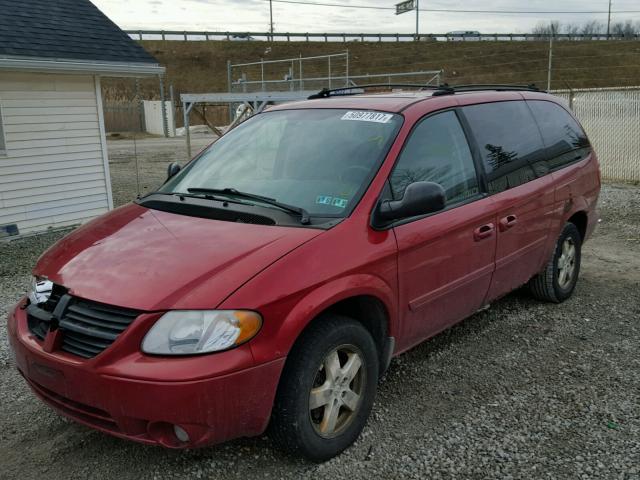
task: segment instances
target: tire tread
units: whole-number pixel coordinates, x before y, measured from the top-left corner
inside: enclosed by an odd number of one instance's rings
[[[554,303],[559,303],[566,299],[559,296],[554,284],[555,280],[556,258],[558,254],[558,250],[566,237],[571,235],[580,240],[581,236],[575,224],[571,223],[566,223],[554,247],[552,256],[545,266],[544,269],[530,280],[527,285],[529,291],[533,297],[539,300]],[[581,242],[578,242],[576,246],[579,250],[581,247]],[[575,275],[577,276],[579,272],[579,265]],[[574,287],[577,279],[574,280]]]
[[[325,345],[327,336],[339,329],[357,329],[375,351],[375,344],[372,337],[362,324],[348,317],[337,315],[326,315],[320,317],[305,331],[294,345],[287,359],[278,388],[269,427],[269,436],[277,447],[286,452],[295,455],[301,455],[313,461],[323,461],[331,457],[319,452],[308,452],[299,442],[301,430],[296,420],[296,402],[304,386],[300,376],[300,371],[304,362],[308,360],[308,352],[313,352]],[[375,365],[376,374],[378,369],[377,363]],[[371,380],[375,385],[376,380]]]

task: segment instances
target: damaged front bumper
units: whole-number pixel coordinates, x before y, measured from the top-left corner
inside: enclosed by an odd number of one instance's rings
[[[87,426],[121,438],[173,448],[193,448],[221,442],[240,437],[259,435],[266,429],[280,375],[285,359],[281,358],[258,366],[254,365],[250,347],[245,345],[223,353],[182,358],[169,358],[144,355],[139,350],[140,333],[134,329],[94,359],[83,359],[62,351],[46,352],[43,343],[28,330],[24,299],[8,314],[9,337],[18,369],[37,396],[61,414]]]

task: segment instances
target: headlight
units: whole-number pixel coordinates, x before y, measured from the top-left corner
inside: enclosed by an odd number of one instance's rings
[[[254,337],[262,326],[262,318],[258,313],[251,311],[221,310],[219,311],[172,311],[165,314],[157,321],[146,335],[142,343],[142,351],[150,354],[173,355],[186,355],[207,353],[225,350],[242,344]]]
[[[36,305],[44,303],[48,300],[51,294],[53,288],[53,284],[52,282],[41,277],[37,277],[33,276],[31,281],[31,285],[29,290],[28,297],[31,303]]]

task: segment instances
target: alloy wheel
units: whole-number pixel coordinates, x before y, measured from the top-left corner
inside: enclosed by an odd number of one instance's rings
[[[356,415],[360,407],[366,381],[366,371],[363,367],[363,357],[359,350],[353,345],[342,345],[329,352],[324,359],[317,372],[309,397],[309,413],[313,427],[317,434],[328,439],[338,435],[344,431]]]
[[[557,266],[558,283],[560,287],[564,289],[568,288],[573,280],[576,264],[576,247],[572,238],[568,237],[563,241],[561,254],[558,259]]]

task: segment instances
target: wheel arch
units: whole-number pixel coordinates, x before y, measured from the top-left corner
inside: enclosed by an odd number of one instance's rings
[[[375,343],[378,352],[380,368],[381,371],[386,369],[386,357],[392,353],[387,351],[389,347],[387,342],[389,337],[394,337],[390,333],[390,319],[388,310],[383,302],[375,296],[363,294],[346,298],[337,302],[330,306],[309,322],[304,330],[311,327],[315,321],[328,314],[339,314],[354,319],[363,325],[371,335]]]
[[[362,324],[371,333],[377,348],[381,362],[381,371],[385,366],[385,358],[394,352],[387,351],[390,347],[388,339],[397,336],[398,330],[394,290],[379,277],[367,274],[360,274],[341,278],[323,285],[313,290],[298,301],[288,314],[274,334],[278,338],[276,350],[287,356],[296,343],[309,328],[328,314],[338,314],[352,318]],[[274,345],[271,344],[271,353]]]
[[[581,236],[582,241],[584,241],[586,236],[588,223],[588,216],[587,212],[583,210],[579,210],[572,214],[567,220],[568,223],[573,223],[578,230]]]

